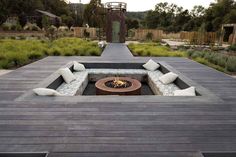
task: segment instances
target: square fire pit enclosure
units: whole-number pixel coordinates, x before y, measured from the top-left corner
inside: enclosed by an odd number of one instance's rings
[[[56,90],[63,95],[69,96],[84,95],[156,95],[169,96],[173,96],[174,91],[180,89],[177,85],[173,83],[166,85],[160,82],[158,78],[164,74],[159,70],[153,72],[143,69],[116,69],[102,68],[100,69],[86,69],[86,71],[80,72],[73,72],[77,79],[70,84],[62,83]],[[123,87],[119,88],[119,87],[112,88],[112,84],[118,84],[116,83],[123,84],[121,83],[126,82]]]
[[[79,62],[85,65],[87,71],[77,72],[73,71],[73,65],[71,62],[60,68],[68,67],[73,72],[76,77],[76,80],[69,84],[66,84],[61,76],[56,72],[51,75],[34,88],[47,88],[54,89],[66,96],[58,96],[54,97],[40,96],[35,95],[32,90],[30,90],[16,99],[18,101],[56,101],[57,103],[62,102],[128,102],[184,102],[188,101],[195,102],[193,101],[201,102],[205,101],[210,102],[223,101],[218,97],[209,91],[193,81],[189,79],[180,73],[170,66],[165,62],[159,62],[160,66],[158,70],[153,72],[145,70],[142,66],[144,64],[143,62],[135,63],[115,63],[107,62],[103,63],[89,62]],[[109,77],[127,77],[138,80],[141,84],[141,95],[130,95],[126,96],[120,95],[96,95],[96,87],[95,85],[98,80],[103,79]],[[173,83],[168,85],[164,85],[159,81],[159,77],[169,72],[174,72],[179,76]],[[173,96],[173,92],[176,90],[189,88],[191,86],[196,87],[196,96],[187,96],[183,97],[177,96]],[[120,98],[116,97],[119,96]]]

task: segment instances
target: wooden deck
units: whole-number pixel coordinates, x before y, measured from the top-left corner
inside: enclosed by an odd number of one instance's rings
[[[222,99],[224,101],[218,102],[186,102],[138,103],[116,103],[112,102],[100,103],[84,103],[80,102],[76,103],[44,103],[25,101],[16,101],[15,99],[34,87],[43,80],[62,66],[73,60],[84,62],[145,62],[150,58],[136,57],[125,57],[121,60],[117,55],[114,59],[111,55],[104,55],[101,57],[49,57],[16,70],[0,77],[0,152],[31,152],[50,151],[49,157],[200,157],[198,152],[236,152],[236,80],[225,74],[190,60],[182,58],[152,58],[157,61],[163,61],[173,67],[187,77],[201,85]],[[116,49],[116,53],[120,52]]]

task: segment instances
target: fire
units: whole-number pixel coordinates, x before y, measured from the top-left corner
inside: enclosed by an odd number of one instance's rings
[[[114,87],[117,88],[124,86],[126,87],[127,86],[127,82],[123,81],[118,78],[115,78],[115,80],[113,80]]]

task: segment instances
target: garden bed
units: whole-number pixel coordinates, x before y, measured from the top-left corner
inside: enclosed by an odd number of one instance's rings
[[[53,41],[43,40],[22,40],[4,39],[0,40],[0,69],[9,69],[19,67],[30,63],[34,61],[38,60],[47,56],[100,56],[102,51],[98,46],[96,43],[84,40],[77,38],[61,38]]]
[[[215,52],[204,51],[186,50],[179,50],[175,51],[170,48],[167,46],[163,46],[159,44],[155,43],[145,43],[141,44],[129,44],[129,48],[133,54],[133,55],[138,56],[144,56],[165,57],[187,57],[202,64],[206,65],[220,71],[227,73],[232,74],[236,72],[236,56],[230,56],[228,55]]]

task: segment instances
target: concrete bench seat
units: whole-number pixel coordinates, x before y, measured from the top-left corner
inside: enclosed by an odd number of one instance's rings
[[[162,83],[158,78],[165,74],[163,74],[163,73],[157,70],[158,71],[150,72],[149,70],[148,75],[148,83],[150,87],[153,91],[155,95],[160,95],[160,94],[164,96],[173,96],[175,90],[179,90],[180,88],[173,83],[169,84],[166,85]]]
[[[88,84],[88,72],[86,71],[82,71],[84,72],[75,72],[74,75],[76,76],[76,80],[72,81],[71,83],[67,84],[65,82],[60,85],[57,89],[57,91],[61,94],[68,96],[81,95],[83,94],[83,92]]]
[[[95,82],[102,78],[114,76],[117,77],[124,77],[122,76],[130,77],[134,78],[142,82],[147,82],[154,93],[155,95],[172,96],[173,96],[174,91],[180,89],[174,83],[166,85],[159,81],[159,77],[163,75],[162,71],[157,71],[159,70],[153,72],[142,69],[86,69],[86,71],[80,72],[74,72],[75,77],[76,75],[76,80],[75,80],[68,84],[64,83],[57,88],[57,90],[59,93],[67,96],[82,95],[89,81]]]

